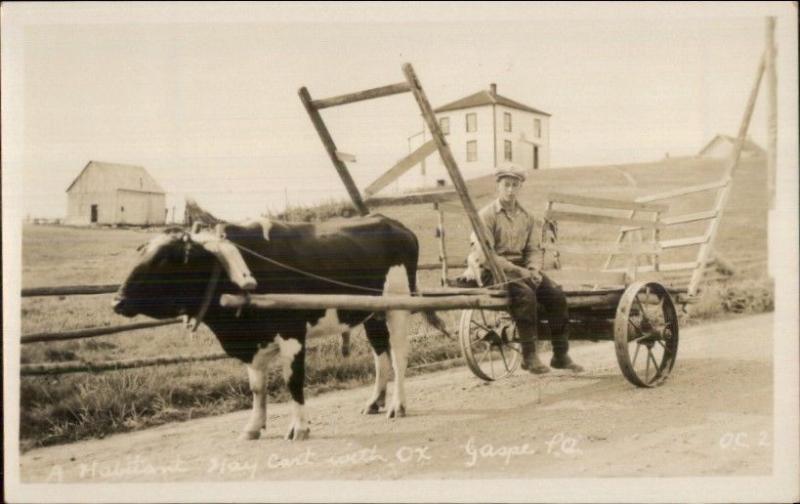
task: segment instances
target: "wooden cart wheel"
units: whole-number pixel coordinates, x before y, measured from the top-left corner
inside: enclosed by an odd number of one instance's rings
[[[635,282],[628,287],[621,298],[617,310],[614,326],[615,346],[618,363],[625,377],[633,384],[640,387],[654,387],[662,384],[668,377],[676,361],[679,338],[679,327],[677,315],[673,301],[665,287],[655,282]]]
[[[512,374],[520,365],[522,355],[516,325],[509,314],[504,311],[473,309],[467,309],[462,312],[459,328],[459,339],[463,355],[471,371],[478,377],[487,381],[492,381],[504,378]]]

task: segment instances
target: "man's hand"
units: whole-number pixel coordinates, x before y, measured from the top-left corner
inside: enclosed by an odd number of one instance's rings
[[[530,274],[531,281],[538,287],[542,283],[544,279],[542,273],[537,267],[533,266],[528,266],[527,268]]]

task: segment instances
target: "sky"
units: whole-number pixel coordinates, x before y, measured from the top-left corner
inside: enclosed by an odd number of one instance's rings
[[[222,218],[236,220],[282,210],[285,204],[308,204],[347,196],[298,98],[297,89],[305,85],[315,99],[403,81],[401,65],[411,61],[434,107],[497,84],[500,94],[551,113],[551,154],[553,167],[648,161],[695,153],[717,133],[736,134],[764,44],[764,14],[731,5],[702,11],[689,4],[670,3],[648,8],[628,4],[563,6],[531,4],[351,4],[164,4],[159,7],[67,3],[28,7],[26,22],[18,24],[14,68],[22,83],[9,91],[21,110],[19,141],[23,216],[62,217],[66,214],[66,189],[89,160],[143,165],[168,193],[167,206],[180,212],[186,195]],[[407,137],[421,130],[422,122],[412,96],[405,94],[322,111],[339,149],[356,155],[358,162],[348,165],[358,185],[363,188],[407,153]],[[763,96],[757,106],[750,133],[755,141],[765,146]]]

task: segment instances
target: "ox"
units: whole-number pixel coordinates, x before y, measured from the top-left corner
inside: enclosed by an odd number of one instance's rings
[[[257,439],[266,425],[267,346],[275,342],[279,349],[286,383],[292,399],[292,414],[286,438],[292,440],[306,439],[310,431],[304,414],[305,340],[310,331],[319,331],[322,323],[333,323],[339,333],[362,323],[373,350],[376,374],[374,390],[361,413],[376,414],[386,405],[386,391],[391,365],[395,374],[393,394],[386,413],[389,418],[404,417],[406,408],[404,381],[408,350],[406,329],[409,312],[388,310],[385,314],[343,310],[302,310],[265,310],[246,306],[239,309],[220,306],[221,294],[264,293],[327,294],[407,294],[416,292],[416,276],[419,248],[416,235],[400,223],[378,214],[336,224],[295,224],[265,220],[218,226],[216,233],[205,231],[188,233],[180,229],[169,229],[140,248],[141,257],[115,296],[112,307],[119,314],[130,317],[140,314],[159,319],[186,315],[196,324],[202,321],[215,334],[226,353],[246,364],[253,403],[251,415],[241,435],[242,439]],[[425,316],[438,327],[444,329],[440,319],[431,312]]]

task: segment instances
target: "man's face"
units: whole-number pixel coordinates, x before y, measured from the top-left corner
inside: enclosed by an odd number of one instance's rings
[[[515,202],[517,197],[518,192],[521,186],[521,181],[514,177],[501,177],[497,182],[497,191],[499,199],[502,203],[511,204]]]

